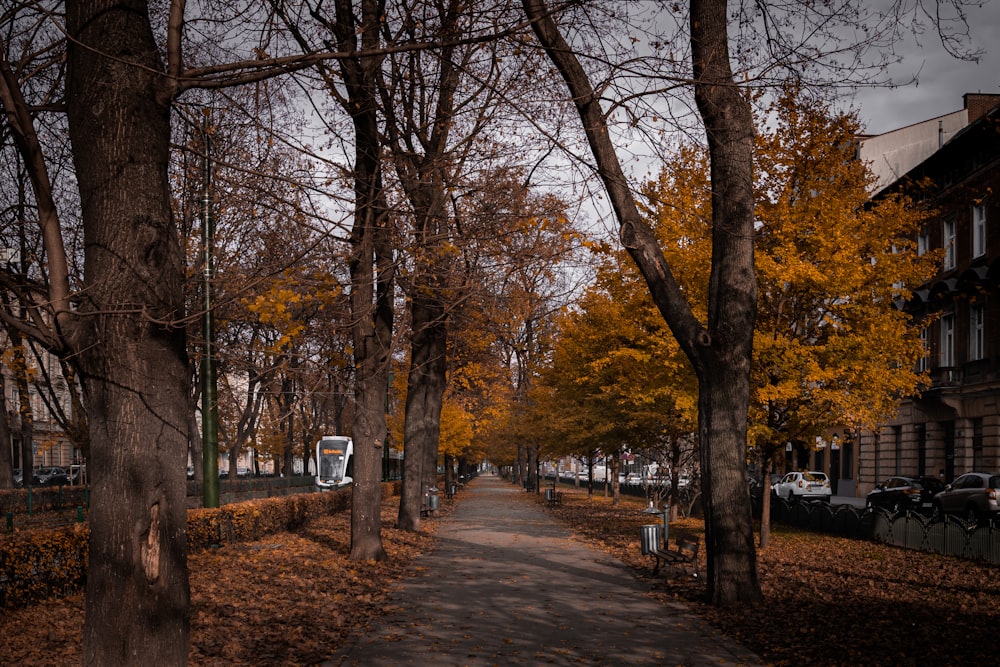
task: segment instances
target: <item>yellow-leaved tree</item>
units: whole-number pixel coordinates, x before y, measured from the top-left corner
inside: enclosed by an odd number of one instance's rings
[[[902,197],[869,200],[870,172],[854,156],[854,139],[861,129],[854,114],[831,114],[825,105],[786,89],[771,108],[772,127],[759,127],[755,163],[756,269],[759,285],[758,316],[755,329],[748,445],[758,458],[766,481],[775,454],[790,442],[809,447],[829,427],[873,428],[893,414],[899,398],[918,390],[924,377],[915,371],[917,359],[924,354],[917,324],[894,305],[932,274],[937,256],[930,254],[918,256],[913,238],[925,213]],[[706,302],[711,241],[708,228],[707,160],[697,147],[685,147],[649,188],[650,212],[661,238],[682,238],[686,242],[663,247],[670,263],[681,268],[697,263],[678,275],[692,304]],[[766,492],[760,546],[767,544],[769,496]]]
[[[550,363],[542,372],[542,386],[533,395],[531,421],[537,425],[536,431],[546,434],[544,450],[550,457],[572,455],[591,461],[596,453],[609,459],[609,473],[617,502],[617,464],[623,452],[659,450],[666,452],[666,461],[675,477],[680,471],[680,456],[694,452],[683,444],[691,442],[696,426],[697,389],[695,379],[676,341],[671,336],[635,269],[621,253],[609,254],[598,272],[596,282],[587,290],[575,308],[566,310],[557,322],[558,330]],[[677,496],[671,492],[670,505],[676,515]],[[671,488],[679,489],[676,478]]]

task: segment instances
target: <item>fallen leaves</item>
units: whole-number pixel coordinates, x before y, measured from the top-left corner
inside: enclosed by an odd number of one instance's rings
[[[549,510],[587,542],[610,553],[632,567],[650,584],[655,595],[664,602],[680,601],[775,666],[807,664],[827,666],[870,664],[914,665],[919,664],[969,664],[994,662],[996,650],[995,630],[1000,624],[1000,568],[970,561],[792,529],[773,524],[771,546],[758,553],[758,570],[766,604],[753,608],[719,609],[705,603],[705,578],[681,577],[670,579],[650,576],[652,563],[639,552],[639,526],[649,522],[641,506],[626,498],[619,507],[602,497],[588,498],[582,493],[566,493],[564,503]],[[700,520],[686,519],[670,523],[671,542],[678,536],[703,538],[704,526]],[[705,573],[705,555],[701,554],[701,571]]]
[[[685,605],[777,667],[807,662],[819,666],[878,664],[958,664],[991,663],[995,656],[995,628],[1000,626],[1000,578],[996,567],[860,541],[820,535],[774,526],[771,546],[759,554],[759,576],[767,604],[754,608],[717,609],[704,603],[705,578],[650,576],[652,563],[639,552],[639,526],[650,521],[640,504],[627,501],[616,507],[603,497],[587,498],[585,493],[565,492],[564,502],[548,510],[572,529],[576,538],[612,554],[632,567],[665,605]],[[305,665],[323,662],[379,619],[397,609],[388,592],[395,583],[426,568],[414,565],[414,558],[432,547],[433,535],[405,533],[394,528],[398,498],[391,498],[383,508],[383,545],[389,558],[377,563],[348,562],[350,527],[347,511],[315,521],[297,531],[194,553],[189,559],[192,600],[190,665]],[[84,602],[82,594],[4,613],[0,620],[0,664],[62,665],[79,664]],[[703,523],[687,518],[670,524],[671,542],[679,536],[698,540],[703,533]],[[706,572],[703,549],[700,570]]]
[[[282,533],[247,543],[232,543],[188,555],[191,593],[191,665],[305,665],[322,663],[343,644],[393,607],[388,594],[393,583],[404,577],[414,558],[432,546],[434,522],[428,521],[422,534],[407,533],[394,527],[399,498],[387,498],[383,507],[383,545],[389,557],[383,562],[352,562],[347,559],[350,543],[350,512],[342,512],[316,520],[294,533]],[[82,663],[81,642],[84,611],[83,595],[48,601],[24,609],[7,611],[0,620],[0,664],[65,665]]]

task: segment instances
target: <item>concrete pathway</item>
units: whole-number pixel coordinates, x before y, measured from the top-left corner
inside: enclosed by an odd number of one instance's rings
[[[647,590],[621,562],[576,540],[516,487],[497,477],[480,475],[461,492],[455,508],[441,520],[435,552],[418,558],[411,577],[404,581],[391,602],[400,608],[352,645],[333,656],[326,666],[482,666],[495,665],[676,666],[761,665],[760,660],[745,648],[728,639],[679,605],[667,607],[643,593]]]

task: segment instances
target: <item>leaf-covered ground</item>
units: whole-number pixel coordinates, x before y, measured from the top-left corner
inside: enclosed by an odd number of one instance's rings
[[[626,499],[617,507],[604,498],[566,491],[563,504],[546,510],[571,527],[576,537],[616,556],[632,567],[664,603],[681,601],[774,665],[958,665],[996,662],[1000,621],[1000,568],[856,541],[774,527],[771,546],[758,555],[765,605],[721,611],[704,604],[704,554],[700,578],[652,576],[649,561],[638,552],[639,525],[652,522],[635,500]],[[390,499],[383,509],[383,540],[389,559],[381,563],[348,562],[349,520],[347,513],[319,520],[299,532],[192,554],[189,559],[192,596],[191,665],[309,665],[323,660],[389,609],[387,590],[405,574],[417,555],[432,549],[434,521],[424,522],[430,532],[418,536],[394,529],[397,499]],[[0,615],[0,664],[62,665],[79,664],[84,598],[75,596]],[[671,523],[671,536],[701,537],[704,525],[695,519]],[[519,501],[544,503],[541,499],[524,496]],[[452,503],[443,502],[443,514]]]
[[[216,666],[308,665],[320,663],[357,632],[388,611],[387,591],[419,554],[432,548],[435,521],[424,522],[428,532],[418,535],[394,529],[399,498],[391,498],[383,506],[383,544],[388,556],[382,563],[349,562],[350,518],[347,512],[317,520],[295,533],[282,533],[256,542],[232,544],[188,555],[192,604],[190,665]],[[82,594],[61,600],[51,600],[24,610],[0,611],[0,665],[79,665],[84,602]]]
[[[765,600],[760,606],[718,609],[705,604],[705,556],[701,554],[700,576],[652,577],[650,559],[641,555],[637,545],[640,524],[655,523],[634,500],[626,499],[616,508],[604,497],[565,494],[566,502],[549,510],[572,527],[578,537],[609,552],[636,569],[650,583],[655,595],[666,601],[683,600],[700,615],[774,665],[856,666],[861,665],[966,665],[995,663],[1000,649],[1000,567],[866,542],[805,532],[773,524],[770,546],[758,554],[759,577]],[[703,538],[705,525],[700,520],[686,519],[670,523],[670,535]]]

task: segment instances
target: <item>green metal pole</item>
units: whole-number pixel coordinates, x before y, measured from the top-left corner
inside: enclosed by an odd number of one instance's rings
[[[204,346],[201,368],[202,432],[203,476],[203,506],[207,508],[219,507],[218,437],[217,382],[214,354],[215,332],[214,325],[212,288],[214,277],[214,222],[212,208],[209,120],[207,111],[203,121],[204,154],[203,159],[202,239],[203,243],[203,328]]]

